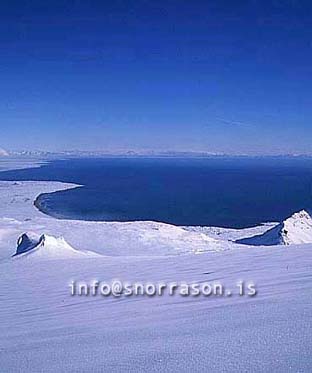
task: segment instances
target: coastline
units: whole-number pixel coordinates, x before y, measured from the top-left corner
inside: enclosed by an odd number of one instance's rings
[[[42,157],[34,157],[16,156],[12,156],[8,155],[10,156],[1,156],[0,159],[0,172],[19,170],[27,169],[32,168],[38,168],[42,166],[43,165],[48,164],[51,159],[46,158]]]
[[[95,162],[85,159],[70,161],[64,160],[54,161],[43,167],[28,171],[13,170],[0,176],[4,180],[54,180],[79,184],[83,184],[83,188],[74,192],[53,194],[49,196],[38,195],[35,204],[44,213],[58,219],[90,221],[120,221],[124,222],[153,220],[179,226],[222,227],[226,229],[238,229],[253,228],[269,222],[279,222],[304,207],[309,208],[309,193],[308,182],[312,177],[310,170],[305,178],[305,167],[298,173],[293,169],[284,168],[284,163],[269,169],[263,168],[260,173],[244,163],[239,165],[224,163],[201,164],[184,162],[180,163],[159,163],[118,161],[117,163],[100,159]],[[291,192],[299,188],[303,190],[301,197]],[[214,170],[220,168],[220,176],[214,177]],[[296,173],[291,182],[286,183],[292,172]],[[176,185],[175,177],[182,177],[180,185]],[[267,193],[268,188],[272,188],[272,193]],[[184,173],[195,178],[182,176]],[[279,173],[285,176],[281,180]],[[232,184],[232,173],[235,177]],[[277,175],[272,178],[272,172]]]
[[[35,208],[45,215],[55,219],[64,220],[76,220],[87,221],[89,220],[79,219],[68,219],[61,217],[57,216],[57,214],[54,214],[43,206],[41,199],[42,199],[46,196],[49,196],[55,193],[62,191],[64,191],[78,188],[83,187],[83,185],[75,184],[61,183],[64,184],[64,188],[51,191],[52,192],[43,192],[37,195],[33,202]]]
[[[297,371],[311,371],[310,351],[311,347],[309,310],[311,306],[311,245],[262,247],[253,247],[231,243],[227,239],[238,233],[236,229],[226,231],[217,228],[214,237],[211,228],[181,227],[148,221],[142,222],[98,222],[56,219],[39,211],[34,203],[40,194],[77,187],[77,185],[56,182],[24,181],[0,181],[0,286],[3,291],[1,295],[0,319],[2,320],[0,358],[2,368],[6,371],[36,370],[53,372],[78,371],[100,371],[107,365],[112,372],[137,371],[139,366],[152,367],[157,371],[203,371],[209,366],[218,371],[258,371],[264,367],[279,372],[289,371],[290,366]],[[73,280],[96,279],[107,282],[117,279],[125,281],[200,283],[219,281],[232,290],[238,280],[251,281],[257,286],[258,294],[252,298],[235,296],[213,297],[158,296],[154,297],[74,297],[69,294],[69,283]],[[63,238],[76,250],[90,250],[101,255],[67,258],[47,255],[43,249],[40,255],[12,259],[18,237],[25,232]],[[289,319],[293,325],[289,329]],[[138,357],[138,347],[142,353]]]
[[[55,216],[45,209],[40,202],[41,197],[62,191],[83,187],[83,185],[79,184],[50,181],[0,181],[0,184],[6,189],[7,201],[1,199],[0,193],[0,202],[3,206],[0,217],[9,217],[18,220],[41,218],[50,219],[50,230],[53,231],[53,226],[57,224],[59,232],[66,232],[66,236],[69,236],[67,226],[71,226],[73,231],[76,231],[76,226],[85,231],[89,229],[89,234],[97,235],[99,237],[97,241],[104,239],[98,228],[101,227],[103,231],[109,232],[108,236],[112,235],[110,229],[114,232],[113,239],[116,239],[115,234],[121,234],[119,241],[127,240],[129,236],[134,236],[135,238],[143,248],[148,246],[150,250],[152,244],[147,244],[143,239],[144,243],[138,236],[141,229],[145,233],[142,235],[151,235],[150,229],[154,231],[152,235],[152,242],[157,243],[157,239],[164,245],[168,244],[171,247],[178,247],[183,252],[197,251],[202,252],[212,250],[212,242],[207,245],[207,239],[213,239],[216,250],[221,250],[220,240],[224,242],[223,247],[230,248],[242,246],[231,242],[240,239],[263,233],[278,223],[273,223],[261,224],[253,227],[245,228],[222,228],[214,226],[179,226],[167,223],[148,220],[130,221],[117,221],[89,220],[70,218],[66,218]],[[8,162],[11,166],[10,170],[15,171],[14,162]],[[29,167],[40,167],[40,164],[29,164]],[[185,237],[186,242],[181,243],[181,237]],[[127,232],[123,233],[125,225],[127,228]],[[15,204],[8,203],[8,201],[15,201]],[[4,192],[4,188],[0,188],[0,192]],[[191,242],[193,236],[195,243]],[[129,235],[129,230],[134,232]],[[18,200],[22,203],[17,205]],[[167,234],[171,231],[171,236]],[[78,242],[78,246],[83,246]]]
[[[241,230],[204,227],[183,227],[152,221],[114,222],[57,219],[40,211],[34,203],[38,195],[79,187],[80,185],[55,182],[24,181],[20,182],[6,181],[0,181],[0,204],[2,208],[0,214],[0,232],[10,230],[10,247],[15,247],[16,240],[22,234],[28,231],[33,232],[39,235],[48,234],[58,237],[62,236],[75,248],[82,250],[91,250],[95,247],[95,251],[103,255],[123,257],[175,255],[211,252],[221,252],[234,249],[248,249],[247,245],[240,245],[230,241],[234,238],[245,238],[267,230],[269,226],[260,226],[256,228]],[[10,256],[7,250],[2,252],[4,257]]]

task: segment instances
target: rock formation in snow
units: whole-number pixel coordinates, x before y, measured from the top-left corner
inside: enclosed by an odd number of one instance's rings
[[[266,246],[275,245],[280,245],[303,244],[312,242],[312,219],[310,215],[307,211],[303,210],[296,213],[275,227],[269,230],[263,234],[235,241],[238,243],[258,246],[262,245]]]
[[[20,236],[17,242],[17,247],[16,252],[12,257],[21,256],[32,255],[40,257],[55,258],[62,258],[83,257],[87,256],[91,257],[100,255],[90,251],[85,251],[77,250],[72,247],[67,243],[63,237],[58,238],[44,234],[40,236],[34,233],[30,232],[31,233],[25,233]]]

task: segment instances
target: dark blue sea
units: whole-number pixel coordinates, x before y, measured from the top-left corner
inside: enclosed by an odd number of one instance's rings
[[[55,160],[39,168],[2,172],[0,176],[1,180],[50,180],[76,183],[84,186],[76,189],[41,195],[37,202],[43,211],[57,218],[112,221],[152,220],[181,225],[203,225],[229,227],[249,227],[265,222],[282,220],[299,209],[312,209],[312,158],[236,158],[217,157],[215,158],[193,158],[189,159],[173,158],[116,158]]]

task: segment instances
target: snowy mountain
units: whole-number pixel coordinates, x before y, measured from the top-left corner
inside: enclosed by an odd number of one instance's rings
[[[5,156],[9,156],[9,153],[5,150],[1,148],[0,149],[0,157]]]
[[[260,235],[242,239],[235,241],[238,243],[258,246],[259,245],[269,246],[274,245],[280,245],[303,244],[312,242],[312,219],[308,212],[304,210],[296,213],[275,227]]]
[[[172,151],[140,150],[130,150],[121,149],[113,150],[96,150],[92,151],[82,150],[74,150],[54,151],[32,150],[28,150],[12,151],[11,153],[12,155],[30,157],[38,156],[41,157],[53,157],[58,156],[79,158],[80,157],[112,157],[110,156],[119,157],[163,157],[167,158],[184,157],[190,157],[195,158],[223,156],[227,154],[222,153],[205,151]]]

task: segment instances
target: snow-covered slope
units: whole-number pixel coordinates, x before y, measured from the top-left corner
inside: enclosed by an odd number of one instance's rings
[[[258,226],[247,228],[227,228],[219,227],[197,226],[187,226],[183,227],[186,231],[200,232],[205,234],[212,238],[218,240],[234,242],[244,238],[251,237],[262,234],[266,232],[272,228],[277,226],[280,223],[273,222],[269,223],[264,223]]]
[[[312,243],[312,219],[308,212],[304,210],[296,213],[275,227],[260,235],[242,239],[236,241],[237,243],[253,245],[264,245],[268,246],[273,245],[284,245],[299,244]]]
[[[311,347],[312,267],[312,245],[295,246],[251,247],[227,241],[256,233],[256,229],[242,231],[194,228],[190,229],[154,222],[112,223],[56,220],[37,211],[32,203],[39,193],[75,187],[68,184],[36,182],[0,182],[0,372],[30,372],[211,372],[282,372],[312,372]],[[70,281],[90,281],[95,279],[110,283],[114,278],[126,282],[163,283],[182,282],[203,284],[217,281],[233,291],[232,296],[214,297],[177,295],[116,297],[94,296],[71,296],[69,286]],[[254,282],[259,293],[254,297],[237,295],[237,281]],[[103,254],[96,256],[92,253],[80,252],[87,249]],[[16,257],[11,258],[18,238]],[[260,228],[261,233],[270,226]]]
[[[206,253],[199,255],[187,255],[155,257],[116,257],[55,260],[43,262],[35,256],[32,261],[9,260],[0,262],[0,287],[1,291],[0,322],[0,372],[18,373],[23,372],[67,373],[72,372],[200,372],[232,373],[245,372],[312,372],[311,339],[312,279],[311,275],[312,255],[311,247],[278,247],[249,248]],[[134,282],[209,282],[217,280],[232,290],[238,280],[253,281],[258,288],[258,295],[252,298],[236,296],[226,297],[138,296],[127,297],[71,296],[68,284],[72,280],[83,281],[94,279],[110,283],[113,279]]]

